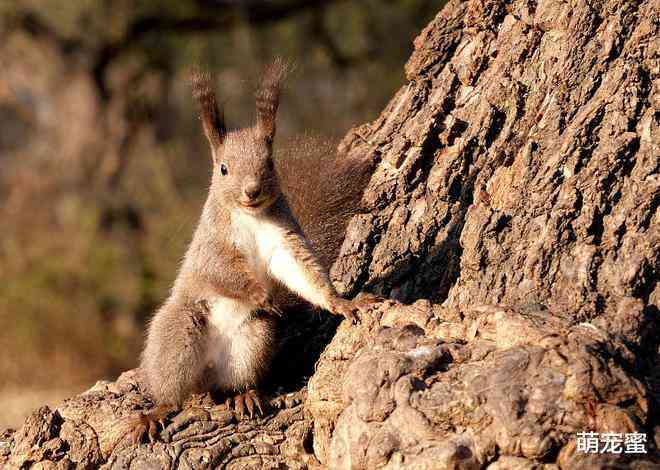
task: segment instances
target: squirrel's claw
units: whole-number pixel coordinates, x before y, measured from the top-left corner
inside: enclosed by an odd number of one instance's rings
[[[347,319],[353,324],[359,323],[359,319],[355,313],[358,309],[354,302],[338,297],[331,301],[330,307],[333,314],[344,316]]]
[[[258,415],[263,416],[264,414],[261,401],[256,391],[252,389],[247,392],[251,400],[254,404],[258,410]]]
[[[262,309],[271,314],[281,317],[283,316],[283,313],[281,309],[270,300],[268,304],[265,305]]]
[[[268,291],[264,289],[259,285],[256,285],[252,287],[251,299],[256,308],[277,316],[282,316],[282,312],[280,308],[274,303],[272,296]]]
[[[149,425],[148,434],[150,442],[153,443],[157,440],[158,433],[158,429],[157,422],[155,421],[149,421]]]
[[[359,313],[370,308],[374,305],[385,301],[386,300],[374,294],[366,293],[361,293],[356,299],[348,300],[338,297],[331,302],[331,310],[333,314],[341,315],[350,320],[352,324],[358,324],[360,321]]]
[[[344,317],[350,321],[352,325],[356,325],[360,323],[360,319],[357,314],[353,311],[349,311],[344,314]]]
[[[129,435],[129,439],[132,445],[139,445],[142,441],[143,437],[147,430],[146,426],[141,422],[135,424],[132,430]]]
[[[254,411],[255,407],[254,403],[250,398],[246,397],[244,397],[244,402],[248,412],[250,419],[252,419],[254,415]]]
[[[234,405],[236,413],[240,419],[243,419],[245,415],[245,405],[244,396],[242,395],[237,395],[234,399]]]
[[[336,315],[340,315],[348,319],[354,325],[360,322],[359,313],[370,308],[379,303],[385,302],[385,299],[374,294],[363,292],[356,298],[352,300],[348,300],[337,297],[330,302],[330,311]]]
[[[239,419],[245,418],[247,409],[247,416],[251,419],[257,416],[263,416],[264,414],[261,401],[257,393],[253,388],[244,393],[236,395],[233,399],[233,407],[236,414]],[[231,409],[232,398],[227,398],[225,405],[228,409]]]
[[[140,413],[132,418],[132,429],[130,432],[130,440],[133,445],[138,445],[143,441],[145,434],[148,435],[149,441],[153,443],[158,440],[158,433],[159,427],[164,430],[166,417],[176,408],[170,405],[159,405],[151,411],[146,413]]]
[[[359,308],[363,308],[365,309],[377,304],[385,302],[387,299],[378,295],[366,292],[358,294],[355,300]]]

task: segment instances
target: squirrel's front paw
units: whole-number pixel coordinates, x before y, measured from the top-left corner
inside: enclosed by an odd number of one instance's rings
[[[359,319],[356,314],[359,308],[353,301],[344,299],[339,297],[336,297],[330,301],[330,311],[334,314],[343,316],[349,320],[350,320],[353,325],[359,323]]]
[[[267,290],[260,286],[256,284],[250,291],[250,300],[252,304],[254,304],[257,309],[281,316],[282,314],[281,310],[274,304],[272,295]]]
[[[368,293],[362,293],[352,300],[347,300],[340,297],[337,297],[330,302],[330,305],[332,313],[343,316],[350,320],[354,324],[359,323],[360,319],[357,315],[360,311],[369,309],[375,305],[386,301],[386,299],[376,295]]]
[[[353,301],[358,309],[367,309],[377,304],[387,302],[387,299],[378,295],[366,292],[361,292]]]

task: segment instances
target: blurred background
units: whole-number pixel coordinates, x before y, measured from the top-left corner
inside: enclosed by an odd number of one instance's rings
[[[186,82],[191,67],[198,63],[216,73],[218,93],[231,126],[249,124],[254,115],[253,92],[262,65],[278,54],[295,62],[296,70],[288,84],[278,119],[279,142],[308,131],[339,139],[349,128],[374,119],[404,80],[402,67],[410,53],[415,36],[441,8],[445,0],[70,0],[0,0],[0,404],[0,428],[19,425],[26,413],[45,402],[51,404],[137,365],[145,323],[167,293],[199,214],[209,181],[210,157]]]

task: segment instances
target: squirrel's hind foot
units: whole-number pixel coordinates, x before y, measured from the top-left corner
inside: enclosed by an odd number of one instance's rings
[[[155,442],[158,437],[158,430],[160,424],[160,429],[164,429],[166,420],[170,413],[176,410],[176,407],[172,405],[159,405],[148,413],[140,413],[133,418],[130,434],[130,439],[133,445],[137,445],[141,443],[146,435],[148,435],[150,442]]]
[[[232,398],[227,398],[225,405],[228,409],[232,409],[232,405],[233,403],[233,408],[238,418],[242,420],[245,416],[246,409],[249,417],[251,419],[255,416],[264,416],[264,414],[261,400],[257,393],[253,388],[243,393],[239,394]]]

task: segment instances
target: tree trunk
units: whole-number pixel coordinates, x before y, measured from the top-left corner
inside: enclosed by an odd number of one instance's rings
[[[332,274],[337,287],[349,296],[366,289],[396,299],[371,310],[356,327],[343,323],[320,359],[307,388],[276,399],[267,418],[238,423],[232,413],[199,401],[175,418],[155,445],[130,446],[122,435],[123,417],[146,405],[132,372],[71,400],[54,411],[42,408],[30,416],[23,428],[0,439],[0,461],[13,468],[39,461],[43,468],[94,468],[106,462],[107,468],[207,468],[228,463],[230,468],[307,468],[321,465],[331,468],[474,468],[505,469],[657,468],[660,439],[657,323],[660,262],[660,142],[657,134],[660,121],[660,6],[657,0],[451,0],[415,41],[415,51],[406,67],[407,82],[376,121],[352,130],[340,146],[340,154],[372,155],[380,161],[363,198],[364,210],[352,219]],[[639,433],[645,437],[645,454],[578,452],[577,432]]]

